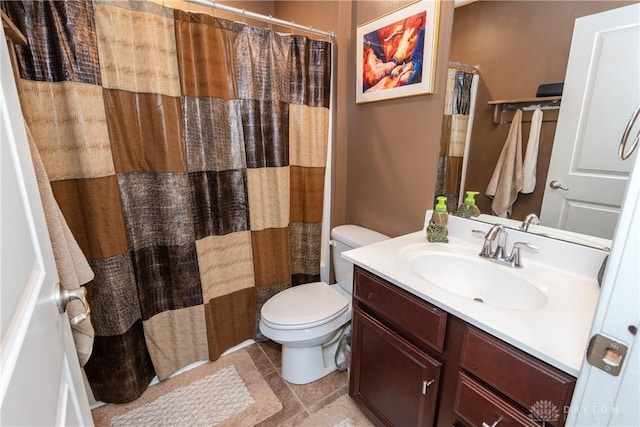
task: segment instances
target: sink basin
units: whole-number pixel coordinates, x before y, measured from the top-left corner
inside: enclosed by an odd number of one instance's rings
[[[437,253],[427,254],[423,253],[412,259],[411,263],[416,273],[425,280],[442,289],[453,294],[491,306],[507,309],[527,311],[542,308],[549,302],[544,292],[517,273],[509,270],[509,267],[499,265],[484,259],[477,259],[449,254]]]

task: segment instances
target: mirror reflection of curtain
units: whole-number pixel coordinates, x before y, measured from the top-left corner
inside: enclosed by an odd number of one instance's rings
[[[475,77],[476,81],[478,76],[476,72],[470,72],[449,66],[447,77],[443,124],[435,192],[435,196],[447,196],[448,211],[455,211],[460,203],[460,196],[463,173],[463,163],[466,145],[472,124],[470,118],[472,100],[476,92],[472,90]]]
[[[328,138],[331,43],[275,32],[205,15],[174,10],[147,1],[10,2],[1,5],[28,38],[29,45],[18,52],[22,84],[21,105],[42,156],[56,198],[96,277],[87,287],[96,337],[92,355],[85,368],[95,398],[102,401],[120,403],[138,398],[156,374],[161,381],[180,368],[199,359],[217,359],[223,351],[247,339],[255,338],[260,308],[270,296],[295,284],[319,280],[323,187]]]

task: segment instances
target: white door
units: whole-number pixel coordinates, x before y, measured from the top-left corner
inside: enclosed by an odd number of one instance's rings
[[[93,425],[67,316],[58,312],[54,298],[54,291],[58,278],[35,177],[3,30],[0,30],[0,137],[1,149],[0,290],[1,294],[0,319],[0,364],[0,425],[7,426],[32,425],[44,426],[75,425]]]
[[[599,361],[606,357],[615,368],[616,362],[616,353],[620,355],[624,346],[627,350],[620,373],[616,376],[591,364],[585,360],[578,379],[569,411],[567,425],[584,426],[640,426],[640,352],[637,331],[640,327],[640,234],[640,162],[636,160],[622,208],[611,251],[590,336],[600,335],[612,339],[618,344],[614,345],[608,344],[599,352],[594,352],[594,360]]]
[[[615,228],[630,169],[630,162],[619,161],[617,154],[618,144],[632,113],[640,103],[640,3],[629,6],[576,19],[570,51],[561,107],[559,115],[540,218],[543,225],[611,239]],[[557,181],[559,186],[566,188],[550,188],[551,181]],[[640,128],[640,120],[637,121],[634,133]]]

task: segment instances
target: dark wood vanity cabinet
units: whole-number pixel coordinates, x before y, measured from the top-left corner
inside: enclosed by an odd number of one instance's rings
[[[352,358],[349,393],[365,413],[378,425],[395,426],[457,426],[461,427],[490,426],[542,426],[540,415],[545,416],[544,425],[564,426],[565,410],[569,405],[576,379],[478,329],[365,270],[355,266],[354,279]]]

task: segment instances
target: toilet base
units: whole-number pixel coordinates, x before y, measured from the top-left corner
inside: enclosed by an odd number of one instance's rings
[[[296,347],[283,344],[281,358],[282,377],[287,381],[294,384],[306,384],[317,380],[331,373],[336,370],[335,357],[335,353],[337,349],[343,328],[340,328],[336,333],[326,344],[306,347]]]

